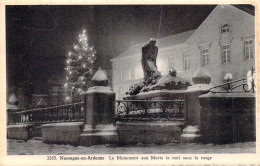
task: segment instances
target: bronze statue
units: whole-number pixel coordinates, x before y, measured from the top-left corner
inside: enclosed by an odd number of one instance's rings
[[[155,46],[156,42],[156,40],[152,38],[151,38],[148,44],[145,44],[142,48],[142,59],[141,61],[144,74],[144,81],[147,81],[148,78],[155,74],[156,75],[160,75],[160,73],[157,68],[156,61],[157,56],[158,52],[158,48],[159,47]]]
[[[190,83],[183,79],[179,77],[177,77],[177,71],[173,69],[169,71],[169,73],[163,76],[160,75],[162,74],[158,71],[156,63],[157,56],[158,52],[158,47],[154,45],[156,44],[156,40],[152,38],[151,38],[148,44],[145,44],[142,48],[142,57],[141,61],[144,74],[144,78],[143,82],[137,83],[131,85],[128,92],[125,94],[130,95],[136,95],[142,92],[146,92],[156,90],[166,89],[167,90],[183,90],[187,89],[187,87],[191,85]]]

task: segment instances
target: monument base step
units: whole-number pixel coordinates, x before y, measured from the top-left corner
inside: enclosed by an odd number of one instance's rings
[[[119,136],[119,142],[121,145],[138,144],[161,144],[176,143],[180,142],[181,138],[182,131],[184,124],[184,122],[162,121],[155,121],[149,122],[141,121],[138,121],[134,122],[118,122],[116,123]]]
[[[86,124],[85,128],[80,136],[80,140],[79,145],[82,146],[87,146],[87,147],[95,145],[106,144],[118,144],[118,136],[117,131],[115,126],[111,125],[98,125],[93,129],[91,126],[87,125]]]
[[[183,134],[181,136],[181,143],[197,143],[201,141],[200,139],[201,139],[200,131],[198,127],[199,126],[188,126],[183,130]]]

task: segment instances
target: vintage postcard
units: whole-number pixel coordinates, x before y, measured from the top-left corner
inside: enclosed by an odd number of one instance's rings
[[[1,1],[1,73],[2,77],[1,156],[0,165],[163,165],[211,165],[215,164],[228,165],[260,165],[258,150],[259,144],[258,86],[259,58],[259,7],[257,1],[223,1],[210,4],[205,2],[145,2],[132,3],[123,2],[51,1],[22,1]]]

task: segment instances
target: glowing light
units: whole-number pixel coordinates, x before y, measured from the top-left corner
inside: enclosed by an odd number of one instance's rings
[[[69,84],[65,83],[64,87],[68,87],[66,86]]]
[[[92,54],[92,58],[93,57],[96,55]]]
[[[73,54],[70,52],[67,54],[70,56]]]
[[[69,73],[70,74],[72,74],[71,70]]]
[[[86,66],[86,64],[83,64],[84,69]]]

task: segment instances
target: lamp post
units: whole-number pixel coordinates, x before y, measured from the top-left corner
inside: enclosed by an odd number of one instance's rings
[[[227,91],[230,91],[232,87],[232,84],[230,83],[233,79],[233,77],[231,73],[227,73],[224,77],[224,80],[227,84]]]

